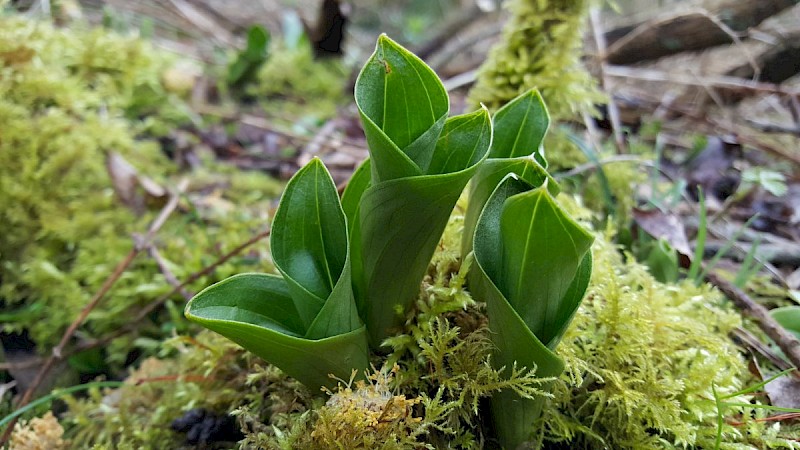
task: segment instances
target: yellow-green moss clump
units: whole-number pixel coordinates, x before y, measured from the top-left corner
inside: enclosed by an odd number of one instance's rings
[[[578,113],[592,110],[594,102],[602,101],[591,76],[582,65],[580,58],[582,54],[582,35],[590,0],[508,0],[505,5],[512,15],[504,28],[500,42],[492,49],[486,62],[481,66],[476,83],[470,93],[472,104],[482,103],[491,109],[496,109],[533,87],[539,89],[545,99],[552,117],[557,120],[574,116]]]
[[[591,0],[507,0],[504,5],[511,15],[504,27],[500,40],[490,51],[487,60],[480,66],[476,82],[468,95],[473,106],[483,103],[493,111],[531,88],[537,88],[546,100],[549,112],[554,121],[580,119],[581,114],[595,112],[594,105],[605,101],[604,95],[597,89],[596,82],[583,65],[581,58],[583,54],[583,33]],[[585,156],[568,140],[563,131],[555,130],[546,137],[547,158],[553,168],[569,168],[586,161]]]
[[[0,16],[0,221],[2,228],[0,235],[0,313],[3,331],[27,330],[41,352],[48,352],[118,263],[133,248],[132,234],[146,231],[165,199],[151,199],[143,210],[132,211],[115,194],[106,165],[109,152],[117,152],[143,175],[167,187],[177,185],[178,177],[189,176],[191,183],[179,207],[158,235],[156,245],[173,274],[180,279],[210,263],[266,225],[269,199],[280,190],[278,184],[259,174],[225,174],[217,165],[185,175],[164,155],[153,134],[183,122],[183,102],[163,88],[160,76],[176,59],[157,51],[141,39],[120,36],[103,30],[68,30],[14,16]],[[139,257],[92,314],[78,335],[85,339],[97,338],[128,323],[139,307],[172,289],[155,262],[145,254]],[[225,264],[214,274],[190,287],[195,290],[221,277],[247,270],[269,270],[267,259],[242,257]],[[125,362],[132,338],[115,339],[107,354],[118,363]],[[168,329],[157,323],[141,328],[142,335],[159,339]],[[265,245],[256,248],[265,256]]]
[[[9,449],[18,450],[63,450],[68,448],[66,443],[62,438],[64,430],[55,417],[49,410],[42,418],[34,418],[29,421],[24,421],[16,424],[10,438]]]
[[[281,423],[278,416],[305,411],[310,400],[309,392],[295,381],[290,380],[275,368],[259,366],[259,360],[226,339],[214,333],[203,331],[194,338],[175,338],[160,346],[161,351],[170,356],[162,359],[151,358],[142,362],[139,368],[129,375],[123,388],[101,392],[94,389],[86,399],[67,399],[69,408],[61,420],[66,429],[66,437],[71,440],[73,448],[124,449],[160,449],[183,448],[188,434],[171,431],[171,423],[189,411],[198,407],[216,414],[225,414],[244,405],[248,413],[261,417],[274,417],[277,424]]]
[[[279,120],[295,119],[323,121],[335,116],[337,106],[346,101],[345,85],[349,71],[342,61],[334,59],[315,60],[310,45],[302,40],[292,46],[278,42],[273,44],[266,62],[258,73],[256,83],[247,89],[247,93],[257,98],[267,113],[275,114]]]

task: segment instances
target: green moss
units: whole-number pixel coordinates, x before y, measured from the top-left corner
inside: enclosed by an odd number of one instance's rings
[[[85,399],[68,399],[69,409],[62,421],[75,448],[123,448],[152,449],[179,448],[187,436],[170,430],[169,424],[191,409],[202,408],[218,414],[225,414],[244,404],[262,413],[277,414],[304,408],[303,401],[309,394],[297,383],[289,380],[276,369],[259,367],[258,360],[221,336],[208,332],[202,332],[195,338],[176,338],[164,344],[160,349],[174,356],[164,359],[149,358],[127,378],[125,387],[104,392],[94,391]]]
[[[280,43],[275,43],[272,47],[267,61],[259,72],[256,84],[248,89],[248,93],[259,99],[266,112],[278,115],[280,119],[285,120],[287,116],[295,118],[311,118],[321,121],[327,120],[335,114],[337,106],[345,101],[345,84],[349,73],[345,65],[337,59],[315,60],[310,45],[301,42],[292,48]]]
[[[360,448],[410,449],[417,448],[493,448],[483,417],[489,417],[482,401],[498,389],[514,389],[526,395],[542,395],[537,388],[542,381],[532,371],[495,371],[488,362],[491,346],[481,304],[474,302],[463,286],[469,266],[457,260],[462,217],[457,207],[421,288],[420,296],[402,334],[390,339],[392,355],[374,359],[377,368],[367,383],[343,382],[327,399],[309,392],[271,367],[264,367],[234,344],[211,333],[176,340],[167,346],[178,349],[177,355],[156,364],[153,372],[142,369],[130,379],[175,376],[169,380],[129,386],[104,398],[120,399],[117,409],[103,413],[103,396],[72,404],[67,435],[80,437],[83,443],[108,443],[112,439],[143,449],[175,444],[180,437],[164,430],[164,423],[193,407],[203,406],[218,412],[234,411],[246,435],[238,448],[297,449]],[[545,448],[628,449],[659,448],[713,448],[718,417],[711,386],[723,396],[754,383],[742,355],[727,334],[742,322],[740,317],[710,286],[687,283],[669,285],[656,282],[646,269],[611,244],[612,232],[598,233],[594,249],[595,269],[588,295],[558,350],[568,364],[541,419]],[[797,448],[795,426],[759,421],[766,412],[753,408],[725,408],[722,449]],[[559,200],[575,218],[588,223],[593,215],[563,194]],[[741,396],[730,400],[744,403],[760,400],[758,396]]]
[[[174,127],[181,121],[182,100],[167,93],[159,79],[176,58],[157,51],[144,41],[98,30],[66,30],[15,16],[1,16],[0,21],[0,177],[0,222],[4,225],[0,238],[0,309],[4,331],[27,329],[41,352],[46,352],[59,341],[61,334],[133,246],[132,233],[143,233],[161,208],[159,200],[148,201],[146,211],[136,213],[124,205],[115,194],[105,163],[110,151],[119,153],[141,173],[166,186],[174,186],[182,175],[151,137],[154,123]],[[191,184],[180,206],[157,236],[156,246],[178,280],[198,270],[266,226],[270,198],[280,190],[279,184],[260,174],[239,174],[230,182],[232,172],[210,163],[210,168],[190,174]],[[126,324],[136,310],[171,289],[155,262],[145,255],[136,259],[78,333],[84,339],[97,338]],[[194,291],[224,276],[247,270],[272,270],[266,258],[253,258],[251,254],[235,258],[189,288]],[[133,338],[116,339],[107,358],[113,362],[124,362]],[[177,324],[161,329],[162,319],[140,330],[143,335],[158,338]],[[265,256],[264,244],[253,251]]]
[[[596,89],[594,80],[581,64],[582,36],[590,0],[509,0],[504,5],[512,14],[504,29],[500,42],[492,49],[486,62],[480,67],[477,82],[469,94],[473,104],[484,103],[491,109],[496,109],[530,88],[538,88],[547,102],[552,117],[557,120],[575,116],[579,112],[592,111],[594,102],[602,101],[602,96]]]
[[[623,255],[610,243],[612,236],[608,232],[602,239],[597,239],[593,251],[595,263],[592,281],[585,300],[562,343],[559,352],[567,361],[567,371],[557,384],[551,407],[544,410],[545,441],[568,443],[569,448],[713,448],[716,432],[717,411],[712,388],[722,395],[735,392],[752,382],[742,355],[727,335],[742,322],[740,316],[708,285],[696,286],[690,281],[671,286],[659,283],[629,255]],[[791,432],[753,420],[764,414],[733,409],[724,411],[726,418],[735,414],[745,425],[736,428],[726,423],[723,428],[723,448],[795,448]],[[748,403],[753,397],[741,397],[738,401]]]

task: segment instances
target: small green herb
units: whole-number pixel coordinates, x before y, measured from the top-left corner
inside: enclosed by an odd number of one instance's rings
[[[378,351],[399,344],[389,338],[401,331],[405,315],[419,294],[420,285],[454,208],[467,183],[472,179],[467,237],[474,235],[477,270],[470,274],[470,288],[476,300],[487,303],[491,344],[497,351],[486,350],[486,366],[507,379],[488,383],[471,400],[476,411],[478,398],[492,394],[496,433],[504,447],[513,448],[533,437],[534,425],[552,383],[565,366],[554,351],[583,297],[591,272],[591,235],[567,215],[553,199],[559,188],[547,172],[541,144],[550,120],[539,93],[530,90],[497,112],[493,125],[487,109],[448,118],[449,100],[441,81],[423,61],[383,35],[356,82],[355,99],[365,130],[370,156],[356,171],[339,201],[331,176],[316,158],[290,179],[273,222],[271,245],[275,265],[282,275],[241,274],[205,289],[187,304],[187,317],[234,340],[313,389],[366,373],[369,346]],[[465,239],[466,254],[472,239]]]

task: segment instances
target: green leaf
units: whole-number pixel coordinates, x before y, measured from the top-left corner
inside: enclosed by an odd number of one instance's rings
[[[532,331],[546,344],[554,337],[552,323],[557,323],[563,308],[574,309],[578,305],[564,305],[563,300],[593,239],[591,235],[562,212],[546,189],[541,187],[510,197],[506,200],[500,220],[501,226],[500,232],[502,253],[496,261],[502,264],[493,267],[500,270],[492,277],[500,290]]]
[[[446,123],[432,155],[431,169],[440,173],[395,179],[372,184],[363,194],[360,211],[361,251],[364,273],[363,286],[356,291],[363,293],[365,298],[358,304],[364,306],[361,315],[369,325],[370,342],[375,348],[391,333],[392,327],[399,324],[400,316],[395,312],[407,308],[417,296],[420,283],[454,206],[466,184],[488,152],[491,142],[491,124],[487,110],[483,110],[451,118]]]
[[[353,369],[362,372],[368,367],[366,331],[359,318],[353,295],[348,234],[345,216],[332,178],[320,160],[315,158],[289,181],[273,221],[271,244],[274,263],[284,277],[253,274],[234,276],[208,288],[193,298],[186,307],[185,316],[229,338],[313,388],[334,385],[328,374],[347,379]]]
[[[439,78],[423,61],[384,35],[381,35],[372,56],[361,70],[355,86],[355,98],[363,123],[372,161],[372,182],[417,175],[426,172],[432,158],[435,145],[449,111],[449,102],[447,94]]]
[[[488,159],[480,168],[472,180],[469,195],[469,203],[464,223],[464,232],[462,236],[462,258],[466,258],[467,254],[472,250],[472,239],[477,220],[487,200],[502,179],[509,173],[514,173],[535,187],[545,184],[553,195],[557,195],[559,191],[558,183],[546,172],[546,162],[540,149],[550,121],[549,114],[537,90],[530,90],[517,97],[497,111],[493,118],[494,137]]]
[[[303,339],[303,326],[298,316],[286,282],[278,276],[263,274],[239,274],[206,288],[195,296],[187,306],[185,314],[187,318],[227,337],[311,388],[334,385],[335,381],[328,377],[329,373],[348,380],[353,369],[361,370],[367,367],[368,352],[366,347],[365,328],[361,326],[350,332],[318,340]]]
[[[786,307],[781,307],[770,310],[770,315],[783,327],[795,335],[800,340],[800,307],[796,306],[784,306]]]
[[[493,138],[493,133],[488,111],[484,108],[475,112],[453,117],[447,120],[444,128],[436,144],[431,163],[426,173],[430,175],[456,172],[477,164],[484,158]]]
[[[348,251],[348,239],[345,216],[339,201],[334,182],[320,160],[315,158],[308,164],[299,170],[287,185],[275,216],[270,240],[273,258],[276,266],[286,279],[299,314],[306,326],[310,326],[333,291],[344,270]],[[347,324],[344,329],[352,329],[352,324]]]
[[[267,50],[270,38],[269,32],[263,27],[259,25],[255,25],[248,30],[247,41],[247,45],[245,53],[249,59],[254,59],[256,60],[265,58],[267,54]]]
[[[464,219],[464,230],[462,234],[462,258],[465,258],[472,249],[473,234],[480,214],[489,197],[503,178],[509,174],[513,173],[534,187],[546,185],[552,195],[557,195],[561,189],[558,184],[543,167],[536,160],[526,157],[509,159],[487,159],[478,169],[475,175],[470,182],[468,207]]]
[[[266,29],[259,25],[255,25],[248,30],[247,41],[247,47],[238,54],[236,59],[229,67],[227,77],[227,84],[235,88],[239,88],[253,80],[256,74],[268,57],[268,47],[270,39],[270,34]]]
[[[785,176],[781,173],[771,170],[758,167],[754,168],[747,168],[742,173],[742,178],[743,184],[756,185],[760,186],[772,194],[779,197],[784,195],[788,190]]]
[[[588,250],[593,238],[559,208],[545,186],[534,187],[514,174],[509,174],[500,183],[489,198],[478,220],[474,236],[475,270],[470,274],[469,285],[475,299],[486,301],[492,341],[495,345],[493,364],[497,367],[518,367],[535,368],[538,377],[555,377],[563,370],[563,362],[553,351],[582,301],[591,273],[591,255]],[[525,399],[510,391],[502,391],[492,398],[493,418],[501,444],[506,448],[515,448],[532,437],[534,424],[541,412],[543,398]]]
[[[531,89],[512,100],[497,111],[493,119],[494,129],[494,140],[490,151],[489,158],[513,158],[531,155],[539,151],[550,121],[549,114],[539,92],[535,89]]]
[[[364,279],[361,246],[361,231],[360,218],[361,200],[364,193],[371,183],[371,162],[368,157],[355,171],[348,182],[342,196],[342,206],[346,216],[351,245],[351,263],[354,294],[358,311],[364,311],[365,307],[362,303],[366,297],[362,289],[365,284]]]

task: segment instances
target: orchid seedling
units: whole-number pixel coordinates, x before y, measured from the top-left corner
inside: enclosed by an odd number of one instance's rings
[[[486,108],[449,118],[449,98],[439,78],[423,61],[384,35],[356,81],[355,98],[369,149],[369,158],[357,168],[340,199],[330,175],[321,160],[315,158],[289,180],[273,221],[271,239],[273,259],[280,274],[240,274],[212,286],[197,294],[186,307],[186,317],[231,339],[315,390],[366,372],[371,354],[382,354],[385,339],[401,331],[405,315],[419,294],[419,287],[457,201],[471,179],[462,253],[476,261],[469,278],[469,287],[475,300],[486,303],[492,340],[496,349],[492,359],[497,368],[535,368],[539,377],[554,377],[561,373],[564,364],[554,351],[583,297],[591,272],[591,235],[565,213],[554,200],[559,188],[547,171],[541,143],[550,121],[539,93],[529,90],[498,111],[492,120]],[[498,438],[505,448],[514,448],[531,437],[545,398],[525,398],[512,391],[499,391],[491,401]]]

